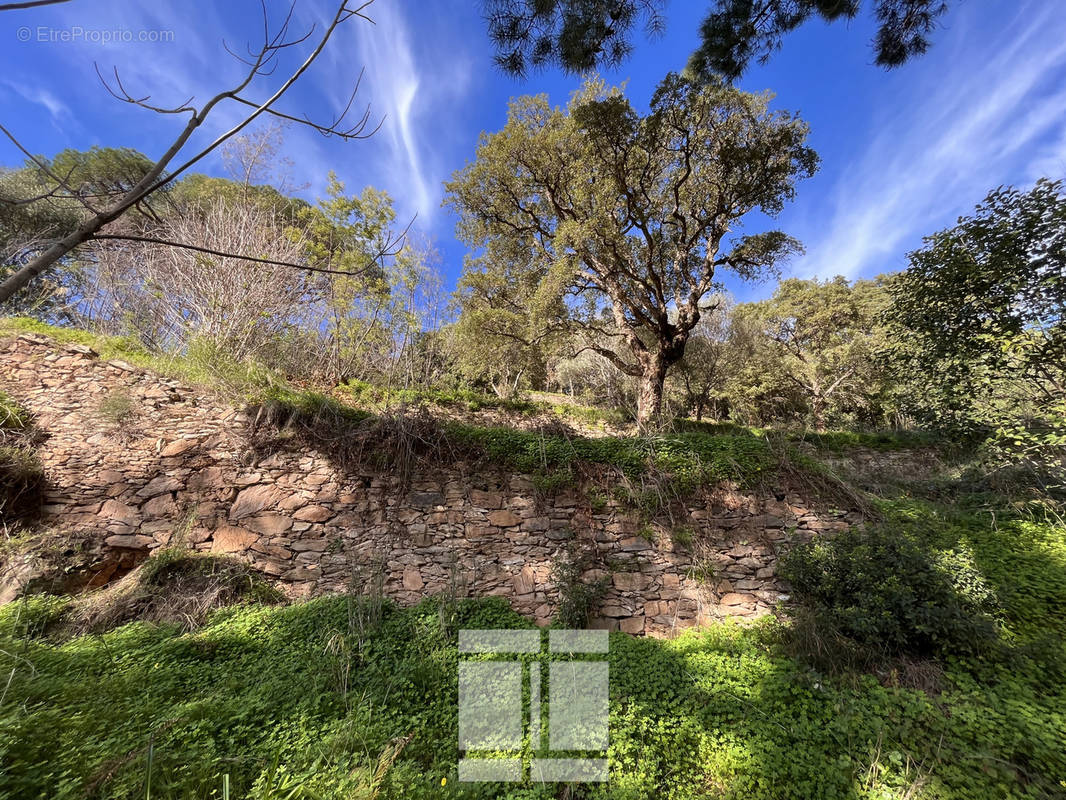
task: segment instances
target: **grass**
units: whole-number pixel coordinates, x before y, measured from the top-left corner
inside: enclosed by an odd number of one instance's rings
[[[628,478],[637,478],[655,471],[667,474],[677,488],[690,492],[702,485],[728,480],[751,483],[771,472],[776,462],[766,441],[750,437],[720,436],[686,433],[672,435],[639,437],[570,437],[504,428],[489,428],[461,423],[447,423],[445,430],[450,439],[457,444],[480,452],[491,461],[528,474],[547,476],[564,476],[568,484],[581,465],[596,465],[613,468]]]
[[[540,415],[550,415],[560,419],[572,420],[589,426],[622,425],[630,421],[622,411],[540,400],[517,398],[502,398],[485,394],[468,388],[396,388],[380,386],[363,381],[353,380],[340,387],[339,391],[359,405],[381,410],[385,410],[398,405],[428,404],[444,408],[460,408],[470,411],[493,410],[506,412],[510,415],[531,418]]]
[[[28,414],[12,397],[0,389],[0,441],[8,434],[16,434],[26,431],[30,426],[30,419]]]
[[[0,697],[0,798],[45,797],[55,800],[144,797],[150,744],[152,798],[218,797],[226,774],[234,798],[555,798],[559,788],[457,783],[457,628],[530,628],[500,600],[430,601],[404,610],[386,602],[369,632],[351,629],[353,598],[338,596],[282,607],[248,603],[215,611],[196,629],[136,622],[98,634],[51,642],[19,623],[20,603],[0,609],[0,672],[7,686]],[[1066,775],[1066,684],[1061,640],[1066,602],[1054,579],[1062,573],[1062,526],[1018,518],[998,527],[970,517],[953,535],[966,536],[1008,609],[1003,636],[1009,653],[996,660],[947,659],[934,693],[904,686],[895,673],[826,675],[787,655],[777,623],[745,627],[723,623],[667,641],[610,635],[610,781],[603,787],[575,786],[572,797],[631,798],[877,798],[910,796],[944,798],[1048,798],[1062,795]],[[939,509],[903,505],[900,518],[932,521]],[[32,599],[38,618],[54,614],[55,601]],[[361,647],[337,647],[337,640],[358,635]],[[1027,572],[1033,581],[1005,591]]]
[[[9,395],[0,389],[0,521],[6,534],[10,536],[14,529],[13,524],[10,530],[5,523],[21,521],[36,514],[42,501],[45,478],[43,468],[32,447],[34,434],[31,416]]]

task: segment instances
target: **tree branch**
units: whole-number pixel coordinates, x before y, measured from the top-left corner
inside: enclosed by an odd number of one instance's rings
[[[69,0],[25,0],[24,2],[20,2],[0,4],[0,12],[5,11],[26,9],[62,3],[71,1]]]

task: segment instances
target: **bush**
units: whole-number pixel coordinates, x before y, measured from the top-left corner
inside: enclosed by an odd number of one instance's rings
[[[134,400],[127,390],[121,389],[116,389],[109,392],[100,402],[97,409],[99,416],[112,427],[120,428],[126,425],[134,415],[136,410]]]
[[[582,574],[590,565],[588,559],[571,553],[568,558],[557,560],[553,566],[552,578],[559,593],[555,616],[555,620],[561,627],[571,629],[583,629],[587,627],[591,618],[597,613],[610,585],[610,580],[606,577],[591,581],[583,580]]]
[[[32,449],[32,424],[29,414],[10,396],[0,390],[0,519],[11,520],[32,516],[39,508],[42,500],[44,485],[44,474],[42,466]]]
[[[284,596],[247,564],[232,558],[203,554],[192,554],[176,547],[158,551],[140,566],[116,583],[97,592],[79,596],[71,605],[68,622],[72,631],[81,633],[111,630],[132,621],[176,624],[187,631],[201,626],[215,610],[240,603],[269,604],[281,602]]]
[[[26,448],[15,446],[0,446],[0,512],[5,519],[12,519],[30,516],[39,509],[44,487],[44,474],[40,463],[35,454]]]
[[[892,655],[929,656],[953,653],[976,653],[987,649],[996,637],[996,598],[964,550],[933,551],[911,535],[888,525],[866,531],[848,530],[831,539],[796,546],[782,560],[782,575],[791,582],[796,598],[807,606],[815,621],[826,628],[830,636],[840,634],[869,649]]]
[[[0,389],[0,439],[10,432],[18,433],[27,430],[30,425],[29,414],[9,395]]]

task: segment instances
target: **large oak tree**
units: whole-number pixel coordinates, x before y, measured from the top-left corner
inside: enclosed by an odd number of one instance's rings
[[[580,329],[584,348],[600,353],[627,374],[639,378],[638,417],[642,424],[659,414],[667,369],[681,358],[721,268],[747,278],[756,277],[800,249],[799,243],[778,230],[743,236],[734,233],[744,216],[757,209],[774,216],[793,195],[796,180],[814,173],[819,159],[807,144],[808,126],[794,115],[769,109],[769,95],[752,95],[718,83],[697,86],[670,74],[656,91],[647,114],[638,113],[620,91],[592,81],[575,94],[566,110],[551,107],[545,95],[512,101],[506,126],[497,133],[482,136],[475,158],[447,184],[449,203],[459,212],[458,236],[484,253],[467,265],[488,277],[465,279],[467,308],[482,311],[488,335],[530,338],[554,331]],[[506,308],[494,330],[490,310]],[[493,286],[493,294],[478,293],[477,286]],[[508,298],[507,286],[522,287]],[[514,308],[515,297],[523,298],[522,308]]]

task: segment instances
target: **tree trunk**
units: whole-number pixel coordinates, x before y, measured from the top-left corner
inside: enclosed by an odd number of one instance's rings
[[[668,366],[664,358],[660,356],[651,359],[644,365],[639,387],[637,421],[640,428],[645,426],[661,415],[664,384]]]
[[[813,421],[816,431],[820,433],[825,431],[825,399],[819,394],[815,394],[812,400],[812,411]]]

